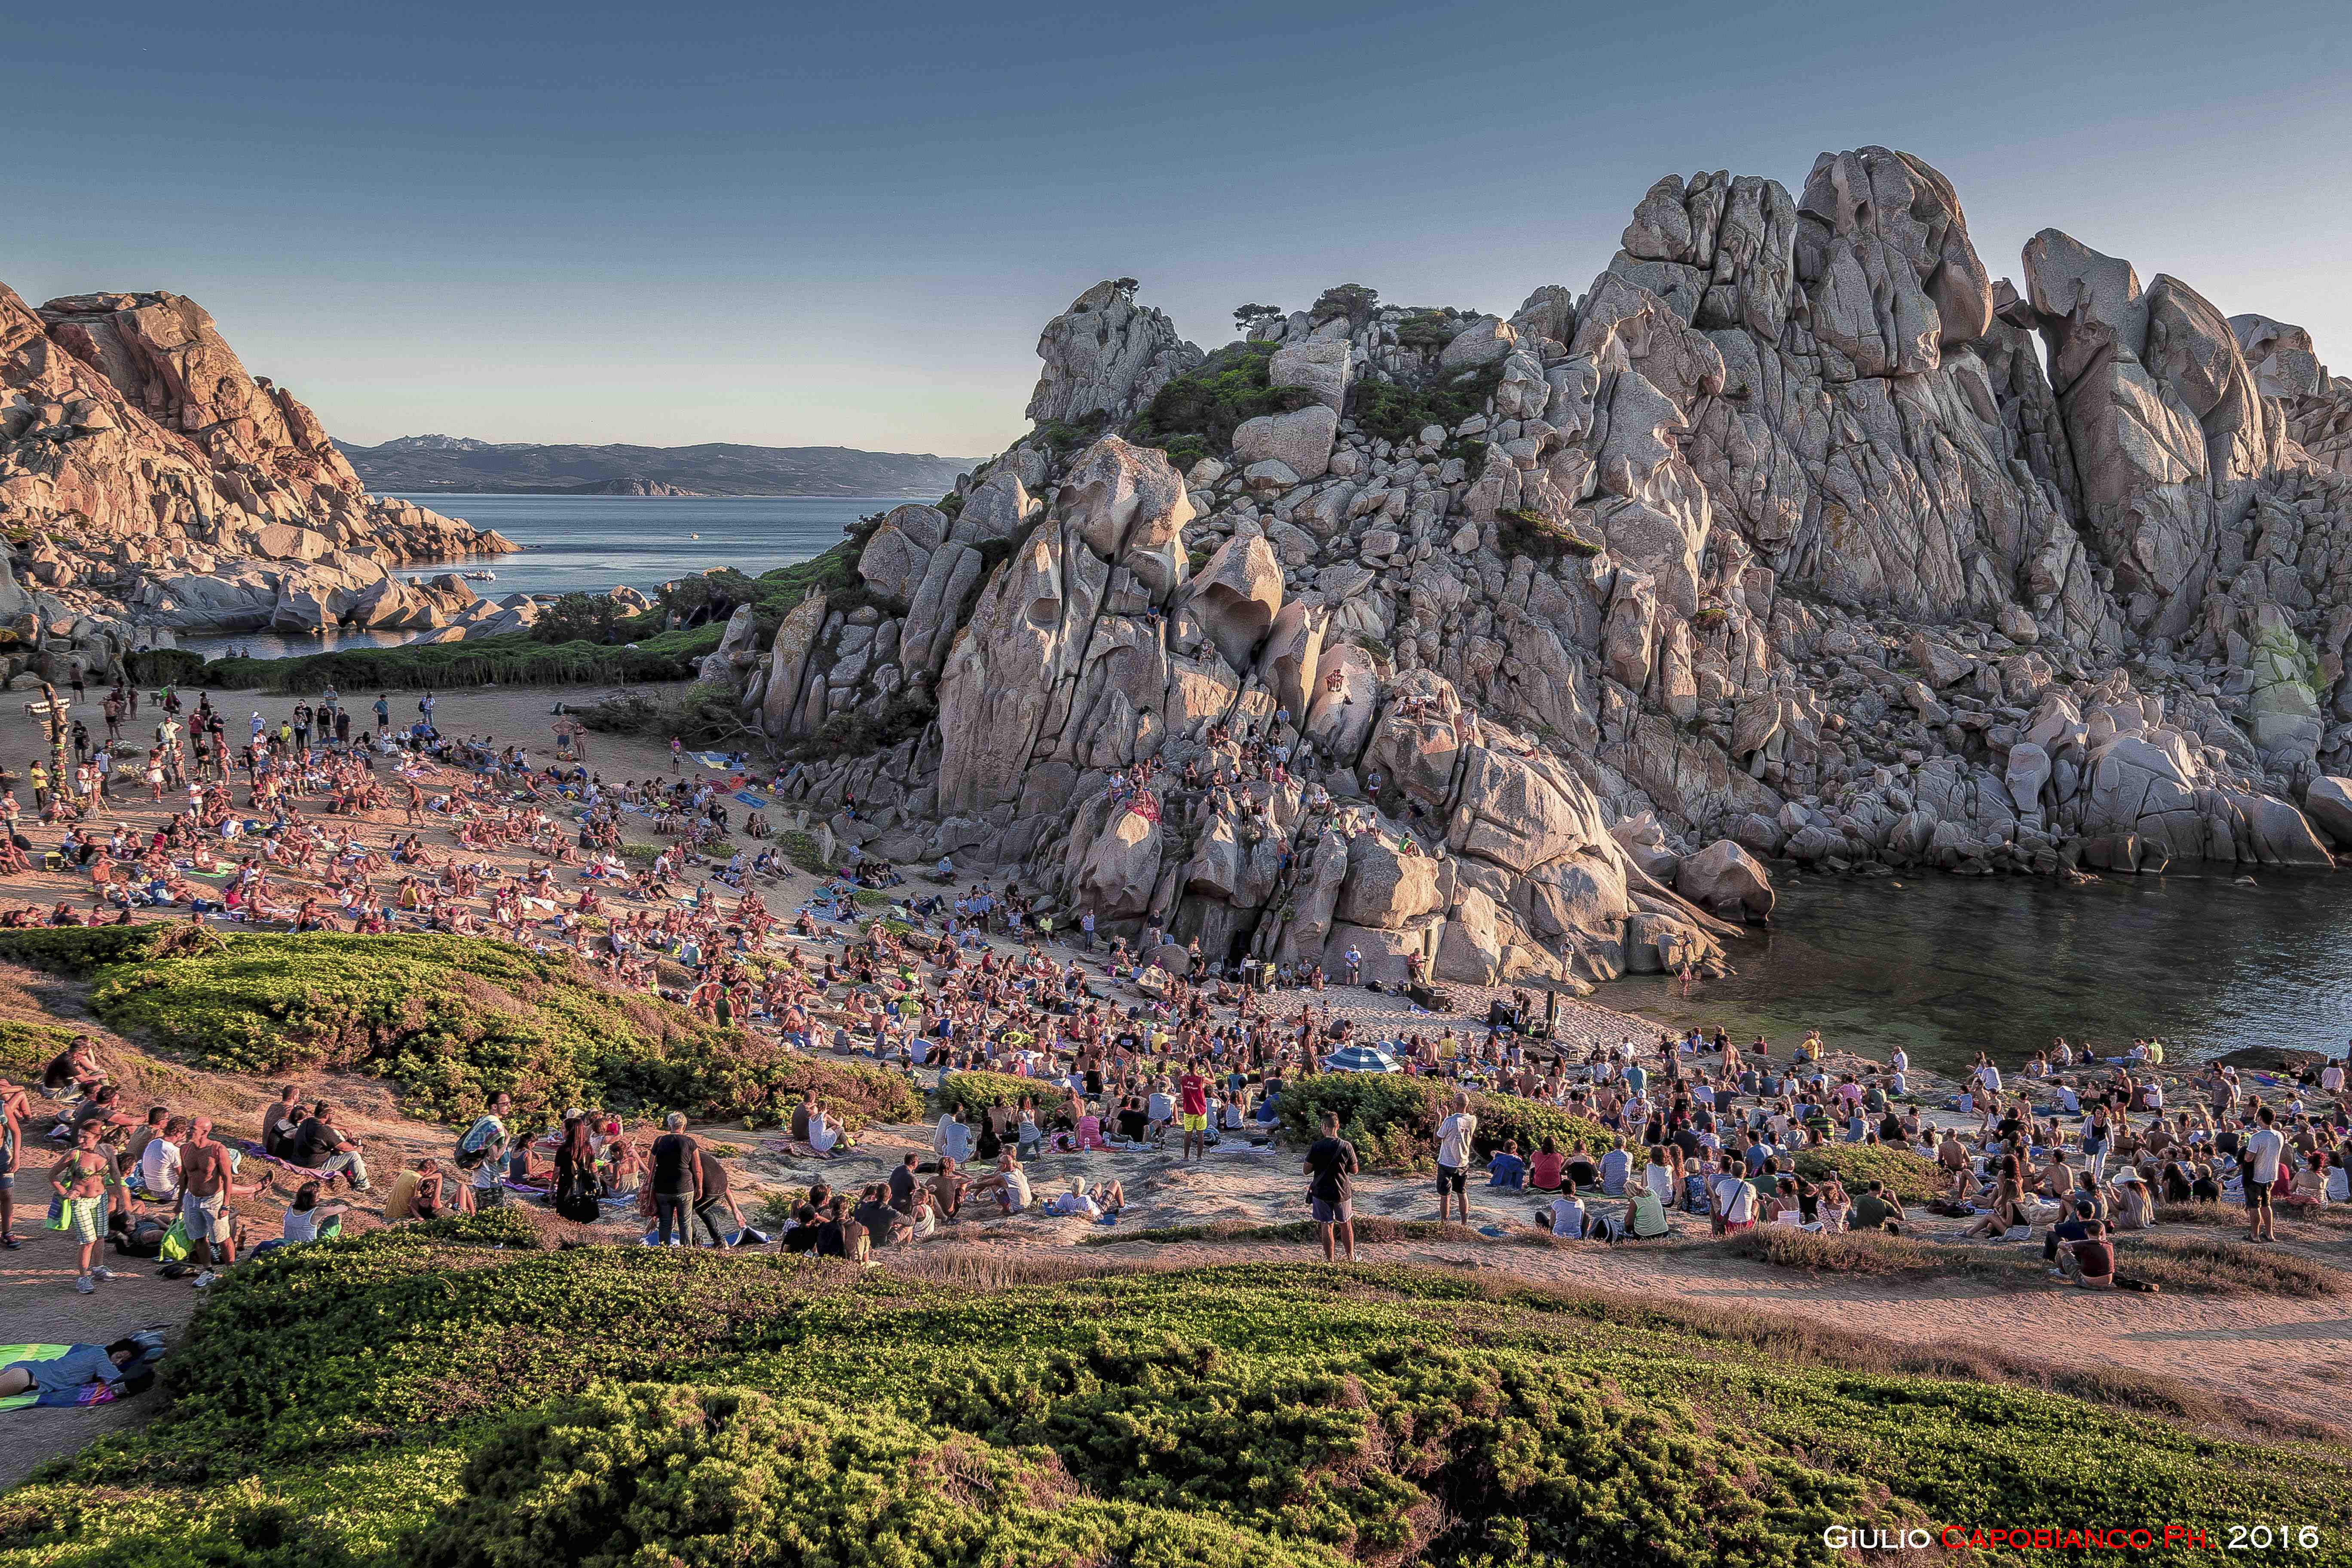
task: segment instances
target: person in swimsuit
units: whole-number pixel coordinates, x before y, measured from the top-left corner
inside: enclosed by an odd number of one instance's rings
[[[100,1124],[87,1121],[77,1130],[74,1145],[51,1169],[50,1183],[62,1205],[62,1228],[79,1245],[77,1290],[87,1295],[96,1289],[96,1280],[115,1279],[113,1272],[96,1262],[106,1232],[109,1211],[127,1215],[127,1201],[119,1163],[113,1151],[100,1142]]]

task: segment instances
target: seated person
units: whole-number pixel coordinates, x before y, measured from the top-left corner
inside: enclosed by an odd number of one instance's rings
[[[2105,1222],[2091,1218],[2084,1222],[2085,1234],[2082,1239],[2068,1243],[2058,1268],[2051,1271],[2053,1278],[2069,1279],[2085,1289],[2115,1289],[2115,1252]]]
[[[1507,1139],[1502,1147],[1492,1156],[1489,1168],[1489,1187],[1517,1190],[1524,1189],[1527,1165],[1519,1156],[1516,1139]]]
[[[1545,1138],[1528,1160],[1527,1180],[1528,1185],[1537,1190],[1549,1192],[1560,1190],[1565,1174],[1565,1163],[1550,1138]]]

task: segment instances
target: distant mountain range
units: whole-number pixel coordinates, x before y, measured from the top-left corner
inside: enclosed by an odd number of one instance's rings
[[[879,453],[835,447],[775,447],[718,443],[676,447],[492,443],[443,435],[423,435],[366,447],[335,442],[372,492],[532,493],[648,495],[824,495],[939,497],[978,460],[925,454]]]

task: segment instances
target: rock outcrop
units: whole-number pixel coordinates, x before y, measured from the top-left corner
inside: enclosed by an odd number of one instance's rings
[[[2025,247],[2021,290],[1984,266],[1951,184],[1915,156],[1868,147],[1822,157],[1796,195],[1769,178],[1717,173],[1662,179],[1638,204],[1617,254],[1583,294],[1545,284],[1510,315],[1386,307],[1352,284],[1250,330],[1274,404],[1178,476],[1139,412],[1198,359],[1123,281],[1093,289],[1046,330],[1033,436],[958,484],[961,521],[884,525],[860,568],[898,633],[898,663],[824,686],[832,710],[873,717],[938,673],[936,724],[884,753],[807,760],[789,793],[821,805],[846,792],[962,860],[1019,867],[1054,899],[1132,933],[1152,924],[1208,951],[1327,963],[1352,946],[1377,974],[1579,981],[1725,960],[1724,938],[1775,907],[1768,858],[1840,871],[1926,865],[1965,873],[2159,869],[2177,859],[2321,868],[2351,842],[2352,384],[2329,378],[2304,331],[2265,316],[2226,317],[2192,289],[2046,230]],[[833,669],[854,629],[828,616],[808,662]],[[1062,422],[1108,426],[1075,450]]]
[[[0,523],[26,542],[21,569],[36,586],[37,606],[11,618],[13,657],[106,670],[134,647],[168,645],[174,631],[357,624],[398,627],[439,624],[435,601],[392,586],[389,570],[405,563],[508,551],[506,541],[402,500],[368,496],[310,410],[266,377],[251,377],[200,306],[169,292],[100,293],[54,299],[37,310],[0,286]]]

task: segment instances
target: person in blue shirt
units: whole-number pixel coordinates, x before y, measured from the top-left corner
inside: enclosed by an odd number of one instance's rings
[[[1516,1140],[1507,1140],[1501,1149],[1492,1157],[1489,1166],[1489,1187],[1517,1190],[1524,1188],[1526,1165],[1517,1151]]]
[[[152,1381],[152,1371],[142,1367],[133,1379],[124,1370],[145,1358],[145,1349],[136,1339],[125,1338],[106,1346],[81,1342],[68,1346],[62,1355],[45,1359],[30,1358],[12,1362],[0,1370],[0,1399],[30,1393],[39,1394],[39,1404],[69,1405],[83,1402],[83,1389],[99,1383],[116,1386],[117,1392],[142,1393]]]
[[[1630,1095],[1638,1097],[1645,1091],[1648,1072],[1637,1062],[1631,1062],[1623,1069],[1623,1079]]]

